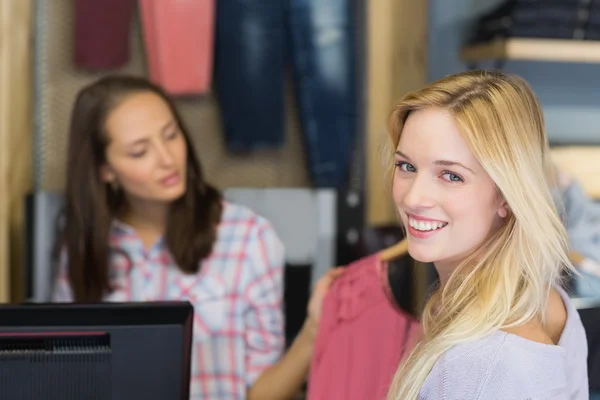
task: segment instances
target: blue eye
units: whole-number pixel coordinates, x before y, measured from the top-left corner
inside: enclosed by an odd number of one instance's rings
[[[400,161],[398,161],[395,163],[396,167],[405,172],[416,172],[416,168],[410,164],[406,162]]]
[[[460,176],[450,172],[445,172],[441,175],[446,178],[444,179],[450,182],[463,182],[463,180]]]

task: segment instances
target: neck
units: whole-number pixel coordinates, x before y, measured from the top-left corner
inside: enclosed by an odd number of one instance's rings
[[[445,286],[456,266],[449,263],[439,262],[435,262],[434,265],[439,276],[440,281],[440,285],[441,287]]]
[[[122,216],[123,221],[134,228],[145,230],[153,230],[161,233],[165,231],[167,223],[169,207],[168,204],[156,202],[139,201],[130,199],[128,199],[127,205],[123,211]]]
[[[464,263],[468,261],[469,262],[475,261],[481,254],[482,249],[478,249],[473,252],[467,252],[459,255],[453,258],[443,260],[434,262],[435,267],[438,273],[440,279],[440,283],[442,287],[447,283],[450,277],[459,266]]]

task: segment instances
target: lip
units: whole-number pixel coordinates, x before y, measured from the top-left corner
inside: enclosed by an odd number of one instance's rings
[[[427,239],[432,237],[436,235],[443,230],[447,226],[431,231],[420,231],[412,227],[407,221],[406,225],[409,235],[414,238],[421,239]],[[417,220],[425,222],[429,222],[444,223],[447,225],[446,221],[425,218],[412,214],[406,213],[407,217]]]
[[[160,180],[161,185],[168,187],[173,186],[179,183],[180,180],[180,176],[178,172],[175,172]]]

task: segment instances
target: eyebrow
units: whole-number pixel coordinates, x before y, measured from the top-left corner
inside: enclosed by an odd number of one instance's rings
[[[161,132],[165,132],[166,131],[175,125],[175,120],[171,119],[173,120],[171,120],[165,124],[163,126],[160,130]],[[148,141],[148,137],[144,137],[136,140],[128,144],[128,146],[133,146],[138,145],[144,143]]]
[[[463,168],[469,171],[474,174],[476,173],[470,168],[461,163],[455,161],[445,160],[437,160],[433,162],[434,165],[447,166],[458,166]],[[399,150],[394,153],[396,154],[410,161],[411,161],[410,157],[409,157],[400,151]]]

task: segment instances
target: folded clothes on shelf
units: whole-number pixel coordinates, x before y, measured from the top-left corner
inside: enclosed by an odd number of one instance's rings
[[[600,0],[509,0],[483,15],[478,20],[471,41],[473,43],[486,42],[496,39],[501,39],[514,37],[531,38],[566,39],[591,40],[600,37]]]

